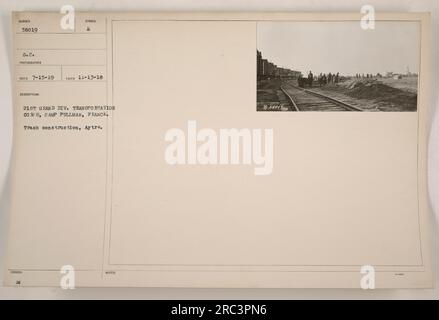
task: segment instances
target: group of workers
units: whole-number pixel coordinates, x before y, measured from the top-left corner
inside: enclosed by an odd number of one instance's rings
[[[328,75],[320,73],[317,79],[319,86],[321,86],[329,84],[335,84],[339,82],[340,78],[340,76],[338,72],[336,74],[332,74],[331,72],[327,74]]]
[[[312,87],[314,81],[317,81],[318,85],[321,86],[329,84],[335,84],[339,82],[340,80],[340,76],[338,72],[336,74],[331,73],[331,72],[327,74],[321,73],[316,78],[310,70],[306,79],[305,77],[299,76],[298,81],[299,86],[301,87],[305,87],[305,85]]]

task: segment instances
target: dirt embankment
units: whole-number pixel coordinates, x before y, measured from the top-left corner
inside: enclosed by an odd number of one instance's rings
[[[402,88],[398,88],[394,86],[384,83],[378,79],[350,79],[333,86],[325,86],[320,89],[329,93],[333,91],[361,101],[365,101],[363,108],[371,110],[374,109],[377,111],[416,111],[417,105],[417,94],[415,90],[409,90]],[[397,82],[398,78],[393,81]]]

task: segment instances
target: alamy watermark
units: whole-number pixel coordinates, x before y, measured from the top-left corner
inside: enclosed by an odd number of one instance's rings
[[[363,265],[360,270],[360,272],[362,275],[360,282],[360,285],[361,289],[367,290],[371,289],[375,289],[375,269],[373,266],[369,265]]]
[[[75,10],[73,6],[71,5],[65,5],[61,7],[60,12],[60,13],[64,15],[62,16],[60,21],[60,25],[63,30],[74,30],[75,26]]]
[[[374,6],[370,5],[363,5],[360,10],[363,15],[360,21],[360,25],[363,30],[374,29],[375,29],[375,10]]]
[[[165,161],[171,165],[193,165],[197,164],[204,165],[235,165],[239,164],[248,165],[254,165],[254,175],[270,175],[273,170],[273,129],[250,129],[246,128],[238,129],[234,128],[214,130],[210,128],[205,128],[198,130],[196,121],[192,120],[187,122],[187,128],[186,132],[178,128],[172,128],[168,130],[165,135],[165,141],[169,143],[165,150]]]
[[[61,276],[60,283],[61,288],[65,290],[71,289],[75,289],[75,270],[73,266],[69,265],[65,265],[61,267],[60,272]]]

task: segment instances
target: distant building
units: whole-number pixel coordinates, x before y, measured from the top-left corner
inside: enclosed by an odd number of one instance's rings
[[[257,73],[258,75],[263,74],[263,68],[262,59],[262,55],[260,51],[257,51]]]
[[[298,78],[302,72],[293,70],[286,68],[279,67],[266,59],[264,59],[260,51],[257,50],[257,79],[276,78]]]

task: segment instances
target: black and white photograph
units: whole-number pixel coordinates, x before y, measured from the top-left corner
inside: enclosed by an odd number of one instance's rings
[[[295,22],[273,21],[275,22],[258,22],[257,30],[257,111],[329,111],[412,112],[417,111],[418,82],[420,59],[420,23],[409,21],[377,21],[373,28],[362,28],[360,21],[331,21],[321,22],[317,21]]]
[[[223,1],[219,0],[107,1],[0,0],[0,194],[0,300],[152,300],[143,313],[156,319],[231,319],[236,318],[281,319],[297,313],[291,300],[439,300],[439,58],[439,0],[293,0]]]

